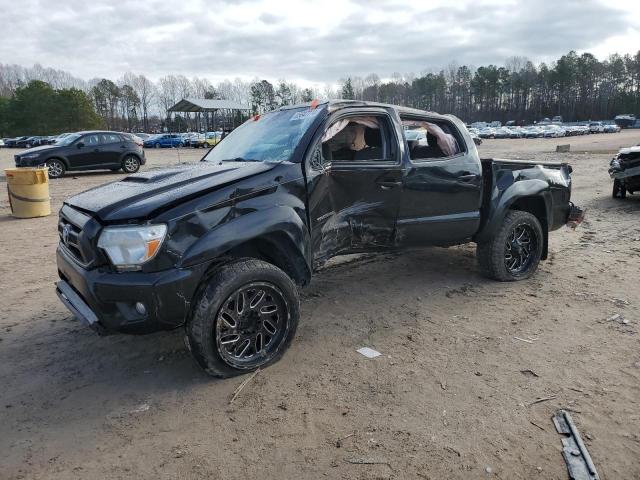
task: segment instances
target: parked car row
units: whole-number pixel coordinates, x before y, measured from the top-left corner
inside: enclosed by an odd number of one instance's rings
[[[571,125],[561,125],[555,124],[524,126],[510,126],[492,127],[488,126],[480,128],[469,127],[469,131],[482,139],[527,138],[556,138],[561,137],[583,135],[595,133],[616,133],[620,131],[620,127],[614,124],[599,122],[592,122],[588,123]]]
[[[194,147],[195,148],[210,148],[217,144],[223,137],[223,132],[215,131],[216,132],[198,133],[194,132],[188,133],[169,133],[157,134],[135,133],[128,134],[137,138],[141,146],[148,148]],[[72,133],[63,133],[63,134],[52,136],[23,136],[12,138],[0,138],[0,147],[17,148],[29,148],[46,145],[51,145],[63,139]]]
[[[205,148],[210,148],[217,144],[222,139],[223,133],[218,131],[216,132],[198,133],[194,132],[188,133],[166,133],[162,134],[148,135],[143,140],[143,144],[145,148],[169,148],[182,147]],[[134,135],[140,136],[139,133]]]
[[[54,143],[57,140],[58,136],[19,136],[21,137],[9,138],[2,138],[2,143],[0,143],[0,146],[3,146],[11,148],[30,148],[36,146],[46,145]]]

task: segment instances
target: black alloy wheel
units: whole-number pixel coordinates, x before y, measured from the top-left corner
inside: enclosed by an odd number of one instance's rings
[[[269,362],[288,333],[288,306],[281,292],[275,285],[265,282],[254,282],[240,288],[231,294],[223,303],[218,313],[216,321],[216,347],[219,354],[226,363],[236,368],[251,369]]]
[[[525,224],[520,224],[513,228],[510,236],[505,243],[505,254],[504,258],[505,266],[510,273],[514,276],[518,276],[529,269],[534,258],[534,253],[537,248],[536,242],[537,242],[535,233],[529,225]]]

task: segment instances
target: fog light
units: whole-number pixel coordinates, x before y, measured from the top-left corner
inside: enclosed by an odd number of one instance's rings
[[[140,302],[138,302],[135,304],[135,308],[137,312],[141,315],[146,315],[146,308],[144,304]]]

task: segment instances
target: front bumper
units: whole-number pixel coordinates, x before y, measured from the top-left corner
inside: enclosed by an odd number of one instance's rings
[[[16,168],[25,167],[35,167],[40,165],[45,162],[38,157],[34,158],[22,158],[17,155],[13,157]]]
[[[86,302],[76,293],[71,285],[62,279],[61,281],[55,283],[56,287],[56,293],[63,304],[73,313],[75,317],[95,330],[100,334],[104,333],[104,328],[100,323],[97,317]]]
[[[125,272],[117,273],[105,268],[86,269],[79,265],[63,247],[57,247],[57,265],[61,282],[56,283],[56,290],[63,304],[78,318],[99,332],[148,333],[176,328],[185,322],[197,287],[208,265],[203,264],[187,269],[174,269],[158,272]],[[144,305],[145,313],[141,314],[136,308],[138,301]]]

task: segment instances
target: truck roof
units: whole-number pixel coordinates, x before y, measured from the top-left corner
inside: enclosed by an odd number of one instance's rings
[[[392,108],[402,115],[426,115],[437,118],[444,118],[448,116],[434,112],[408,107],[376,102],[356,100],[336,99],[320,101],[317,105],[328,105],[329,112],[333,112],[344,108],[366,106],[373,107]],[[313,102],[306,102],[293,105],[288,105],[280,107],[278,110],[284,110],[308,107],[310,107]]]

